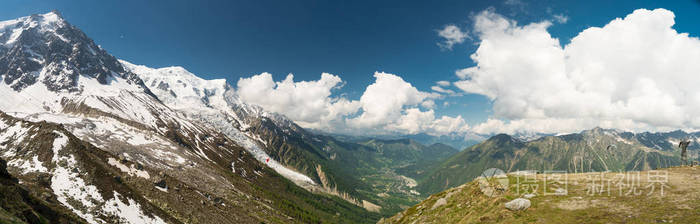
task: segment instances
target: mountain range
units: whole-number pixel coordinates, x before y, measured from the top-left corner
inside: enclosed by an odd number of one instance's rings
[[[181,67],[152,68],[115,58],[55,11],[0,22],[0,181],[0,220],[16,223],[371,223],[405,210],[427,198],[431,194],[469,182],[486,168],[497,167],[510,172],[520,170],[565,170],[571,172],[583,172],[607,170],[645,170],[673,166],[679,163],[678,141],[691,138],[691,157],[697,158],[699,133],[672,132],[666,133],[634,133],[596,128],[576,134],[557,135],[435,136],[424,134],[393,137],[379,136],[364,137],[335,135],[306,130],[284,116],[242,101],[225,79],[205,80]]]
[[[681,131],[677,131],[662,133],[635,133],[609,129],[595,128],[572,134],[544,136],[530,141],[524,141],[509,135],[503,134],[496,135],[481,143],[468,148],[445,160],[427,175],[418,180],[419,184],[416,190],[428,194],[432,194],[470,181],[488,168],[498,168],[508,172],[535,170],[539,172],[552,171],[564,171],[574,173],[580,172],[648,170],[680,165],[680,149],[677,144],[682,140],[690,140],[694,143],[688,147],[690,158],[698,159],[700,133],[688,133]]]

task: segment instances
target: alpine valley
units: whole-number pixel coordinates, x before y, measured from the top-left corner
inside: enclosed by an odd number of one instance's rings
[[[413,135],[394,138],[343,136],[320,133],[302,128],[284,116],[242,101],[225,79],[205,80],[181,67],[151,68],[115,58],[95,43],[80,30],[63,19],[58,11],[0,22],[0,222],[17,223],[375,223],[381,219],[411,213],[421,201],[436,199],[432,195],[469,182],[487,168],[495,167],[510,172],[521,170],[565,170],[571,172],[584,172],[614,170],[645,170],[670,167],[680,163],[679,140],[690,139],[696,143],[689,146],[691,158],[697,158],[699,133],[672,132],[666,133],[634,133],[598,128],[573,134],[529,137],[524,139],[503,134],[492,136],[478,144],[458,138]]]

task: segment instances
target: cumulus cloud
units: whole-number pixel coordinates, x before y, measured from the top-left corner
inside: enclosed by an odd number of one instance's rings
[[[437,43],[439,47],[445,50],[451,50],[455,44],[459,44],[464,42],[469,36],[466,31],[463,32],[460,28],[454,25],[446,25],[444,28],[438,31],[438,35],[444,39],[442,42]]]
[[[289,74],[282,82],[275,82],[270,73],[264,73],[247,78],[240,78],[237,84],[237,93],[243,101],[261,106],[267,110],[283,114],[303,126],[313,128],[328,128],[329,125],[342,119],[342,116],[348,115],[357,111],[360,107],[359,101],[351,101],[344,98],[335,98],[331,97],[332,89],[342,87],[342,80],[337,76],[323,72],[320,79],[315,81],[305,81],[295,82],[293,74]]]
[[[434,111],[435,99],[442,98],[441,94],[421,91],[399,76],[382,72],[375,72],[375,82],[367,87],[359,100],[350,100],[343,97],[332,97],[332,90],[341,88],[343,82],[340,77],[324,72],[319,80],[295,82],[291,74],[278,83],[274,81],[271,74],[264,73],[247,78],[240,78],[237,84],[237,92],[240,98],[245,102],[261,106],[266,110],[283,114],[305,128],[312,128],[332,132],[355,134],[361,133],[366,134],[406,134],[425,133],[433,135],[442,135],[466,131],[468,126],[461,117],[455,117],[443,116],[437,119]]]
[[[380,133],[397,133],[408,134],[425,133],[433,135],[444,135],[457,132],[464,132],[468,130],[468,126],[461,116],[455,117],[444,116],[436,118],[434,109],[435,105],[435,99],[443,97],[439,94],[420,91],[411,84],[402,79],[401,77],[393,74],[378,72],[374,74],[376,81],[367,87],[360,100],[362,107],[362,113],[358,116],[348,120],[350,125],[365,131]],[[421,110],[419,105],[422,107],[428,110]]]
[[[405,112],[397,121],[387,125],[387,129],[397,130],[401,130],[402,133],[413,134],[425,132],[434,135],[446,135],[452,133],[463,133],[468,131],[469,127],[461,116],[455,117],[443,116],[438,119],[435,118],[435,114],[433,110],[421,111],[417,108],[408,108]]]
[[[359,117],[352,119],[352,123],[356,126],[361,127],[372,127],[387,124],[396,121],[402,114],[404,107],[418,105],[431,95],[420,91],[412,85],[396,75],[377,71],[374,75],[376,81],[367,87],[360,99],[362,107],[362,113]]]
[[[456,75],[463,80],[453,83],[464,92],[484,95],[493,101],[494,116],[484,123],[474,126],[472,130],[481,133],[510,133],[526,131],[541,132],[572,132],[597,126],[637,131],[645,130],[696,129],[700,126],[700,88],[694,85],[700,82],[700,40],[685,33],[678,33],[674,28],[674,13],[664,9],[649,10],[639,9],[623,18],[617,18],[602,27],[593,27],[583,30],[565,46],[561,46],[558,39],[551,36],[547,30],[553,22],[545,21],[522,25],[490,10],[479,13],[475,18],[473,35],[479,40],[479,47],[471,56],[476,66],[457,71]]]

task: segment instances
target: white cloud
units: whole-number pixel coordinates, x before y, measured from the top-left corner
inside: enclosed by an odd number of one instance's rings
[[[278,83],[274,81],[271,74],[264,73],[247,78],[239,78],[237,92],[241,99],[245,102],[261,106],[266,110],[279,113],[288,117],[303,127],[318,129],[331,132],[355,134],[370,134],[374,133],[389,134],[406,134],[425,133],[433,135],[441,135],[465,131],[467,126],[462,117],[450,117],[444,116],[436,119],[433,109],[436,104],[434,100],[442,97],[439,93],[422,92],[399,76],[382,72],[375,72],[375,82],[368,86],[359,100],[350,100],[343,97],[331,97],[333,89],[339,89],[343,82],[340,77],[324,72],[319,80],[295,82],[291,74]],[[421,107],[428,111],[421,111]]]
[[[373,75],[376,79],[375,83],[368,86],[360,99],[363,112],[359,117],[353,119],[352,123],[359,127],[372,127],[387,124],[398,120],[405,106],[414,106],[423,102],[430,94],[420,91],[400,77],[395,75],[382,72],[377,72]]]
[[[448,81],[444,81],[445,80],[441,81],[437,81],[436,84],[439,84],[437,85],[444,87],[449,86],[452,84]]]
[[[469,131],[469,127],[461,116],[453,117],[446,116],[442,116],[441,118],[433,121],[430,127],[431,131],[440,135],[445,135],[451,133],[466,133]]]
[[[630,130],[641,130],[696,129],[700,127],[700,89],[695,86],[700,80],[700,40],[685,33],[679,33],[672,28],[674,24],[674,13],[664,9],[649,10],[639,9],[623,18],[617,18],[603,27],[592,27],[584,30],[563,47],[546,29],[553,24],[549,21],[521,25],[490,10],[485,11],[475,16],[474,33],[480,41],[478,49],[470,58],[478,65],[455,72],[463,80],[453,83],[465,92],[485,95],[493,101],[494,118],[473,127],[474,132],[483,133],[534,131],[539,132],[572,132],[597,126]]]
[[[434,100],[426,100],[424,101],[420,104],[420,105],[425,108],[432,109],[436,106],[434,105],[436,105]]]
[[[392,130],[396,130],[402,133],[410,134],[423,133],[427,133],[433,135],[445,135],[453,133],[465,133],[468,131],[469,127],[461,116],[454,117],[444,116],[438,119],[435,118],[435,114],[433,110],[421,111],[417,108],[410,108],[405,110],[405,114],[399,118],[396,122],[390,124],[385,128]]]
[[[343,84],[340,77],[327,73],[323,73],[320,79],[315,81],[305,81],[295,82],[291,73],[282,82],[275,82],[270,73],[263,73],[247,78],[243,78],[239,79],[237,93],[243,101],[261,106],[266,110],[283,114],[295,121],[306,127],[317,128],[327,128],[332,122],[336,122],[344,116],[355,112],[359,109],[360,105],[358,101],[352,101],[342,98],[331,98],[331,89],[338,88]]]
[[[554,21],[559,22],[557,23],[563,24],[567,23],[569,19],[569,17],[563,14],[557,14],[553,15],[553,17]]]
[[[445,50],[451,50],[455,44],[459,44],[464,42],[469,36],[466,31],[463,32],[460,28],[454,25],[446,25],[443,29],[438,31],[438,35],[445,39],[441,42],[437,43],[439,47]]]
[[[455,90],[449,89],[448,88],[453,84],[448,81],[437,81],[435,86],[431,86],[431,90],[433,90],[435,94],[444,94],[446,95],[442,95],[438,98],[444,98],[444,96],[452,96],[452,97],[456,96],[460,96],[464,95],[460,92],[456,92]]]
[[[440,93],[451,94],[455,94],[455,92],[453,90],[445,89],[440,86],[432,86],[431,88],[432,90]]]
[[[389,123],[386,128],[393,130],[401,130],[406,133],[411,134],[416,134],[425,129],[425,127],[429,126],[435,118],[433,110],[425,111],[421,111],[417,108],[408,108],[402,116],[398,117],[398,119],[394,122]]]
[[[366,133],[370,132],[379,133],[399,133],[406,134],[425,133],[433,135],[443,135],[457,132],[461,133],[468,130],[468,126],[461,116],[455,117],[444,116],[436,119],[434,110],[435,104],[434,99],[441,98],[441,94],[424,92],[420,91],[397,75],[380,72],[375,73],[376,82],[367,87],[360,100],[362,107],[362,113],[358,116],[348,120],[351,125],[357,128],[361,128]],[[421,111],[418,105],[429,110]]]

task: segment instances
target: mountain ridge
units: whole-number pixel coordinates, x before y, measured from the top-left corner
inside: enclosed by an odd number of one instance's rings
[[[446,160],[435,170],[430,174],[419,181],[418,191],[430,194],[462,184],[477,176],[486,169],[494,167],[502,169],[507,172],[513,172],[519,170],[561,170],[571,172],[585,172],[611,170],[645,170],[670,167],[680,163],[680,150],[675,143],[681,138],[689,139],[694,142],[689,148],[691,159],[698,159],[698,138],[695,134],[675,131],[671,132],[653,134],[659,138],[654,141],[648,141],[650,134],[646,133],[634,133],[611,129],[594,128],[576,133],[561,135],[550,135],[541,137],[528,141],[523,141],[510,135],[504,134],[495,135],[483,142],[466,149]],[[659,148],[659,142],[665,142],[664,147]]]

